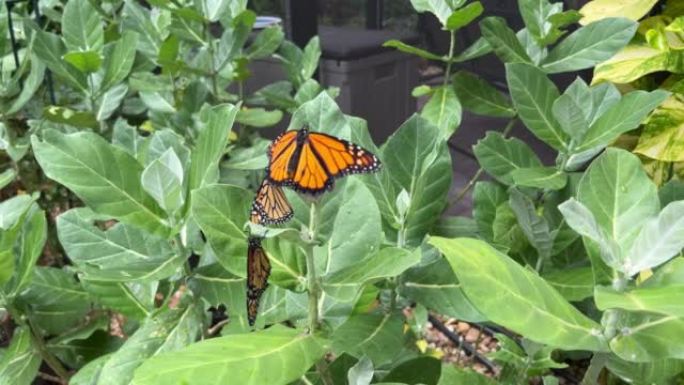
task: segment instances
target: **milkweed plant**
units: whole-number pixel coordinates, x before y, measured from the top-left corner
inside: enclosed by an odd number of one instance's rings
[[[72,0],[6,3],[0,15],[0,384],[54,383],[78,385],[323,384],[559,384],[561,371],[579,367],[582,384],[679,384],[684,372],[684,166],[683,133],[684,121],[684,10],[678,0],[593,0],[578,11],[548,0],[518,0],[517,7],[525,27],[517,32],[474,0],[410,0],[416,12],[433,14],[451,41],[447,53],[435,53],[392,39],[384,45],[443,65],[444,82],[412,90],[427,102],[383,143],[373,143],[365,120],[344,114],[335,102],[338,90],[324,87],[314,78],[321,53],[317,37],[301,48],[287,40],[278,24],[252,33],[256,17],[243,0],[106,1]],[[276,126],[342,140],[354,156],[374,156],[359,172],[343,172],[325,192],[310,194],[288,173],[272,188],[286,222],[275,225],[260,220],[272,207],[253,212],[255,195],[273,165],[266,129]],[[425,332],[435,315],[494,328],[498,349],[487,356],[497,366],[487,376],[438,359],[440,353],[425,343]],[[448,143],[458,131],[464,110],[499,121],[472,148],[480,169],[462,189],[452,190],[453,162]],[[267,58],[280,64],[286,78],[250,93],[245,91],[252,61]],[[506,92],[465,69],[461,64],[487,55],[505,65]],[[544,164],[527,143],[513,136],[517,124],[558,153],[554,164]],[[457,50],[459,30],[479,24],[481,35],[472,45]],[[450,216],[452,206],[472,196],[472,214]],[[254,313],[248,315],[248,294],[253,281],[260,284]],[[248,252],[269,266],[248,272]],[[557,73],[575,79],[567,86],[557,87]]]

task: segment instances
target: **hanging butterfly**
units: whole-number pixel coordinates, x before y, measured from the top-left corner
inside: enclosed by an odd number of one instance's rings
[[[300,192],[316,195],[332,188],[336,178],[349,174],[374,172],[380,168],[381,164],[376,156],[358,145],[349,142],[326,134],[301,129],[286,132],[277,137],[270,146],[268,151],[269,163],[267,170],[267,179],[276,184],[289,186]]]
[[[268,280],[271,270],[271,266],[267,255],[261,245],[261,239],[250,237],[248,241],[247,276],[247,312],[249,325],[254,327],[258,311],[260,299],[268,286]]]
[[[268,179],[264,179],[255,196],[252,206],[250,217],[252,223],[264,225],[273,224],[281,224],[291,219],[293,215],[293,210],[286,197],[283,190],[280,186],[271,183]]]

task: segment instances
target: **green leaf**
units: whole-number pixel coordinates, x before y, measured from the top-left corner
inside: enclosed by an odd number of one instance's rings
[[[269,111],[262,108],[243,108],[238,111],[235,120],[236,122],[247,126],[258,127],[269,127],[274,125],[281,121],[283,114],[281,110],[273,110]]]
[[[248,221],[251,202],[253,197],[251,193],[237,186],[223,185],[214,185],[192,191],[192,215],[206,237],[208,241],[219,258],[219,262],[229,271],[235,275],[244,276],[246,268],[247,238],[242,226]]]
[[[645,120],[649,113],[665,100],[670,95],[667,91],[657,90],[652,92],[638,91],[631,92],[623,97],[619,102],[614,104],[606,110],[604,114],[597,118],[594,124],[590,127],[581,143],[577,148],[577,152],[601,146],[606,146],[615,140],[621,134],[636,128]]]
[[[592,213],[586,206],[572,198],[558,207],[563,215],[567,224],[579,234],[587,238],[596,243],[599,248],[600,254],[606,264],[615,268],[619,268],[621,264],[622,254],[620,248],[613,238],[600,225]]]
[[[218,164],[225,150],[234,120],[238,112],[238,108],[229,104],[225,104],[212,107],[206,111],[206,118],[204,119],[205,127],[200,133],[191,157],[191,167],[189,177],[189,192],[202,186],[215,182],[218,176]]]
[[[570,72],[592,67],[612,57],[629,42],[634,35],[638,26],[636,22],[623,18],[609,18],[592,23],[577,30],[552,49],[541,65],[546,72],[551,73]]]
[[[139,160],[143,157],[149,143],[148,139],[143,137],[138,134],[136,127],[129,125],[127,121],[119,117],[113,125],[112,142],[113,145],[125,151],[133,157]]]
[[[420,13],[429,12],[435,15],[443,26],[447,26],[448,19],[452,13],[452,8],[449,3],[450,0],[411,0],[411,4],[416,11]]]
[[[184,201],[183,181],[184,177],[184,172],[182,163],[172,148],[170,148],[147,166],[141,175],[141,183],[143,187],[157,202],[162,209],[169,213],[173,213],[183,205]]]
[[[449,30],[454,31],[464,27],[470,24],[474,20],[481,15],[484,9],[482,5],[479,1],[475,1],[456,11],[451,14],[447,20],[446,27]]]
[[[611,355],[606,364],[606,368],[612,373],[629,383],[638,385],[659,384],[671,384],[676,383],[676,379],[680,373],[684,370],[684,362],[676,359],[664,359],[650,362],[638,363],[623,360],[615,355]]]
[[[36,263],[42,254],[47,238],[47,222],[45,217],[45,213],[41,210],[33,210],[27,214],[21,229],[21,233],[18,235],[16,251],[17,251],[14,266],[14,273],[10,281],[4,288],[4,293],[12,295],[21,292],[31,280]],[[4,233],[0,238],[4,238]]]
[[[106,90],[124,80],[130,72],[133,65],[139,35],[131,30],[123,30],[121,37],[114,44],[112,50],[105,50],[105,54],[103,66],[104,70],[104,77],[101,86],[101,90]]]
[[[52,106],[46,106],[43,111],[43,117],[49,121],[62,124],[66,124],[74,127],[83,128],[88,128],[92,129],[98,127],[98,123],[93,113],[84,111],[76,111],[66,107]]]
[[[666,206],[672,202],[680,200],[684,200],[684,181],[672,179],[664,185],[663,185],[659,191],[659,197],[661,202],[661,206]]]
[[[438,385],[467,384],[470,385],[493,385],[496,383],[488,377],[485,376],[470,369],[463,369],[454,365],[448,364],[443,364],[441,374]]]
[[[459,100],[463,106],[468,110],[479,115],[498,117],[506,117],[510,118],[516,115],[510,101],[500,92],[487,82],[479,77],[466,71],[460,71],[453,77],[453,85]]]
[[[650,313],[623,313],[616,324],[616,328],[620,333],[610,341],[611,350],[622,359],[634,362],[648,362],[670,358],[684,359],[683,341],[684,329],[684,319],[672,316],[666,316]]]
[[[609,148],[596,160],[592,164],[582,178],[578,187],[577,199],[591,211],[601,229],[617,243],[623,251],[629,250],[644,223],[659,212],[659,201],[656,187],[643,170],[640,160],[635,156],[623,150]]]
[[[417,47],[406,44],[400,41],[395,39],[391,39],[383,43],[383,47],[387,47],[394,48],[402,52],[408,53],[414,55],[430,60],[445,61],[446,58],[443,56],[437,55]]]
[[[523,232],[532,246],[538,251],[538,257],[544,261],[550,257],[553,246],[554,237],[551,233],[548,221],[542,216],[538,215],[533,200],[514,188],[509,190],[510,197],[509,202],[510,206],[514,213]]]
[[[2,356],[0,356],[0,385],[29,385],[33,383],[42,361],[40,354],[34,348],[31,341],[30,329],[24,327],[20,327],[15,329],[9,346]]]
[[[680,317],[684,317],[684,309],[682,296],[684,285],[671,285],[673,286],[657,287],[639,288],[623,292],[617,291],[609,287],[597,286],[594,292],[594,296],[597,307],[601,310],[612,309],[622,309],[627,311],[656,313],[671,316]]]
[[[150,196],[145,193],[140,183],[142,168],[136,160],[123,150],[109,144],[100,136],[92,133],[82,132],[66,135],[53,131],[46,131],[42,140],[32,135],[32,146],[36,157],[43,170],[48,177],[66,186],[96,212],[113,217],[125,223],[135,225],[154,233],[166,234],[170,231],[159,207]]]
[[[146,320],[141,326],[115,353],[111,354],[99,373],[98,385],[126,385],[132,383],[138,383],[134,376],[136,368],[147,365],[162,354],[181,350],[188,345],[192,344],[202,332],[202,320],[203,314],[200,307],[194,303],[183,307],[169,309],[165,309],[153,317]],[[177,365],[171,365],[166,368],[177,368]]]
[[[92,215],[88,209],[71,209],[57,218],[57,227],[59,239],[71,261],[90,279],[105,281],[153,281],[166,278],[173,274],[187,256],[175,254],[168,241],[162,238],[147,233],[123,223],[118,223],[104,232],[92,224]]]
[[[442,364],[440,360],[434,357],[424,356],[419,357],[405,361],[394,367],[383,379],[383,383],[423,384],[428,385],[437,385],[442,371]]]
[[[35,55],[53,72],[67,82],[73,87],[82,91],[88,90],[87,81],[85,75],[69,64],[64,62],[62,58],[66,52],[66,48],[59,36],[42,30],[35,26],[31,26],[34,36],[34,40],[33,47]]]
[[[87,74],[92,73],[98,71],[102,64],[102,58],[99,53],[92,51],[71,51],[73,52],[66,53],[63,57],[64,61],[72,65],[76,68],[83,73]]]
[[[109,118],[116,110],[118,108],[128,92],[128,86],[125,84],[119,84],[107,90],[99,99],[95,119],[101,122]]]
[[[349,385],[370,385],[373,378],[374,371],[372,361],[368,357],[364,356],[351,368],[349,369],[347,377]]]
[[[583,6],[579,11],[583,16],[581,23],[585,25],[601,19],[613,17],[622,17],[637,21],[647,14],[658,0],[624,0],[620,1],[612,0],[592,0]]]
[[[555,117],[563,131],[575,142],[579,144],[589,128],[589,122],[587,122],[585,114],[591,112],[592,104],[591,95],[587,87],[585,98],[580,100],[567,92],[554,101],[552,108],[553,116]],[[578,84],[577,82],[572,84]]]
[[[451,183],[452,174],[451,161],[448,148],[439,129],[421,117],[414,116],[402,125],[388,140],[384,146],[382,160],[395,185],[408,191],[411,202],[405,220],[405,239],[408,245],[417,245],[421,243],[424,236],[432,227],[445,207],[447,194]]]
[[[480,22],[481,34],[485,38],[496,54],[504,63],[532,63],[532,61],[517,38],[513,30],[509,28],[504,18],[499,17],[487,17]]]
[[[0,230],[8,230],[15,226],[37,198],[31,195],[25,194],[21,194],[0,202]]]
[[[508,201],[508,195],[503,187],[493,182],[488,182],[482,181],[476,183],[473,194],[473,217],[476,221],[479,232],[482,237],[490,242],[494,240],[493,224],[497,214],[497,208],[503,203]]]
[[[567,301],[580,301],[593,295],[594,289],[594,279],[591,267],[580,267],[560,270],[546,274],[542,277],[561,294]]]
[[[443,86],[434,89],[430,98],[421,111],[421,116],[439,128],[442,132],[443,137],[448,138],[455,133],[461,121],[462,109],[458,98],[453,88],[449,86]]]
[[[332,349],[337,354],[348,353],[358,357],[367,356],[378,366],[391,362],[404,345],[402,339],[396,337],[402,335],[403,318],[394,312],[385,314],[357,314],[350,317],[333,332],[332,339]]]
[[[90,299],[88,295],[76,280],[74,274],[57,268],[35,266],[32,279],[26,290],[21,293],[18,301],[26,307],[30,307],[32,319],[43,334],[49,334],[56,335],[77,326],[91,309]]]
[[[331,295],[342,300],[350,301],[355,298],[347,294],[352,294],[355,296],[362,285],[376,281],[385,278],[397,276],[420,261],[420,253],[414,252],[410,252],[404,249],[391,247],[382,249],[378,252],[366,258],[362,258],[352,265],[349,265],[323,277],[323,289]]]
[[[458,63],[478,58],[492,52],[492,47],[485,38],[481,37],[476,40],[476,41],[466,48],[459,54],[452,59],[454,62]]]
[[[668,204],[660,213],[657,218],[652,218],[645,223],[642,228],[632,247],[627,254],[623,263],[630,268],[627,272],[630,276],[640,271],[655,267],[665,262],[680,253],[684,247],[684,201],[679,201]]]
[[[329,237],[329,242],[325,248],[327,260],[322,264],[327,266],[327,272],[335,272],[340,269],[358,264],[359,259],[376,254],[380,246],[382,235],[381,219],[379,209],[369,189],[358,179],[348,180],[345,191],[338,196],[338,201],[321,210],[320,216],[324,217],[328,215],[332,215],[332,233]],[[324,225],[318,224],[319,233],[323,233]],[[363,222],[355,221],[361,216],[365,217]]]
[[[531,65],[520,63],[506,64],[506,75],[513,103],[521,119],[534,135],[554,148],[561,151],[566,147],[569,139],[553,115],[553,103],[560,96],[556,87],[541,70]]]
[[[130,319],[137,320],[142,320],[151,315],[154,309],[154,298],[157,286],[157,282],[146,283],[130,282],[111,282],[87,279],[87,277],[81,276],[80,280],[84,289],[91,297],[95,299],[100,306],[120,313]]]
[[[31,67],[29,75],[25,80],[22,87],[21,92],[11,105],[7,111],[7,115],[13,115],[24,107],[42,85],[45,72],[45,66],[39,59],[32,55],[31,60]],[[0,188],[3,186],[0,182]]]
[[[513,184],[514,180],[511,175],[514,170],[521,169],[537,168],[542,167],[542,163],[530,147],[522,141],[516,138],[506,139],[502,134],[491,131],[473,147],[473,152],[482,168],[499,181],[505,184]]]
[[[317,70],[319,65],[319,61],[321,54],[320,41],[317,35],[307,43],[303,50],[300,72],[300,76],[304,81],[310,79],[314,75]]]
[[[62,32],[66,45],[70,51],[88,51],[99,52],[102,50],[104,39],[104,34],[102,26],[102,22],[98,13],[88,0],[69,0],[64,8],[62,19]]]
[[[509,175],[514,185],[529,187],[534,187],[552,190],[559,190],[564,188],[567,182],[567,175],[554,167],[532,167],[530,168],[517,168],[512,170]]]
[[[15,179],[16,175],[16,171],[11,168],[9,168],[0,173],[0,189],[2,189],[10,184]]]
[[[222,335],[241,333],[245,333],[252,330],[248,323],[246,311],[246,279],[232,274],[227,271],[219,264],[212,264],[196,269],[190,282],[191,286],[201,297],[201,299],[211,306],[217,307],[223,303],[226,307],[226,313],[231,321],[221,331]],[[264,305],[267,301],[264,297],[257,324],[263,319]]]
[[[639,138],[639,140],[634,152],[647,156],[650,158],[665,162],[679,162],[684,161],[684,113],[682,112],[684,108],[684,97],[675,94],[671,96],[658,106],[649,117]]]
[[[467,296],[488,319],[511,330],[524,335],[537,342],[569,350],[583,350],[606,351],[606,343],[600,333],[600,326],[579,312],[539,276],[525,269],[509,258],[484,242],[475,239],[461,238],[454,239],[432,238],[429,242],[443,252],[457,275]],[[493,293],[506,293],[506,295],[490,295]]]
[[[561,3],[551,3],[547,0],[522,0],[518,2],[519,10],[525,24],[526,28],[536,41],[543,42],[552,34],[552,23],[550,23],[550,17],[559,13],[562,11],[563,7]]]
[[[593,79],[593,83],[598,83],[602,81],[610,81],[616,83],[629,83],[645,75],[656,72],[669,70],[675,72],[681,72],[682,54],[680,51],[665,51],[642,45],[629,45],[610,59],[596,66]]]
[[[399,277],[399,292],[404,296],[442,315],[468,321],[479,322],[487,320],[471,303],[466,297],[455,275],[445,259],[440,258],[434,262],[413,267]]]
[[[256,37],[253,42],[246,50],[247,58],[251,60],[260,59],[268,57],[276,51],[282,42],[284,37],[284,34],[280,26],[274,26],[263,29]]]
[[[202,11],[205,18],[212,22],[216,22],[228,12],[231,1],[229,0],[200,0],[196,2]]]
[[[135,1],[125,1],[122,13],[122,17],[124,29],[135,31],[139,34],[139,38],[137,49],[149,59],[154,59],[158,57],[159,48],[163,42],[162,33],[158,27],[154,22],[150,12]]]
[[[23,224],[24,215],[29,209],[36,198],[26,195],[20,195],[9,199],[0,203],[0,285],[4,285],[11,280],[14,274],[17,263],[14,248],[16,242],[20,235],[21,228]]]
[[[187,385],[213,383],[248,383],[276,385],[285,385],[300,378],[324,354],[323,341],[309,334],[304,334],[296,330],[278,326],[252,333],[233,335],[205,340],[194,344],[176,352],[160,355],[147,360],[136,371],[132,384],[139,385],[182,383]]]
[[[268,165],[267,149],[271,142],[267,140],[261,140],[256,142],[249,148],[238,148],[231,151],[229,159],[221,163],[221,169],[246,170],[264,170]]]

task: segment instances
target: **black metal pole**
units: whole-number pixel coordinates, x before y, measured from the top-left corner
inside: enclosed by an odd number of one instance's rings
[[[9,29],[12,48],[15,65],[17,70],[19,69],[20,63],[19,64],[18,49],[16,39],[13,27],[12,10],[14,3],[13,1],[6,1],[7,14],[8,18],[8,29]]]
[[[383,28],[384,8],[384,0],[366,0],[366,28],[373,30],[378,30]]]
[[[290,40],[300,47],[304,47],[312,37],[316,36],[318,32],[317,15],[317,0],[285,0],[285,22],[287,35]]]

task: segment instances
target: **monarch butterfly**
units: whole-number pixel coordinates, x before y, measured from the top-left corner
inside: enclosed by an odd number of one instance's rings
[[[272,183],[265,178],[257,192],[253,202],[250,217],[250,222],[264,225],[269,224],[281,224],[291,219],[293,215],[293,211],[281,187]]]
[[[275,139],[268,149],[269,165],[266,176],[274,183],[280,185],[288,185],[300,192],[312,194],[318,194],[332,188],[335,178],[350,174],[372,172],[378,170],[380,166],[380,162],[376,156],[358,145],[349,142],[323,133],[315,133],[305,129],[294,131],[287,131]]]
[[[249,325],[253,326],[256,320],[258,311],[260,298],[268,286],[267,281],[271,271],[271,266],[267,255],[262,247],[260,238],[249,238],[248,243],[247,284],[247,312]]]

